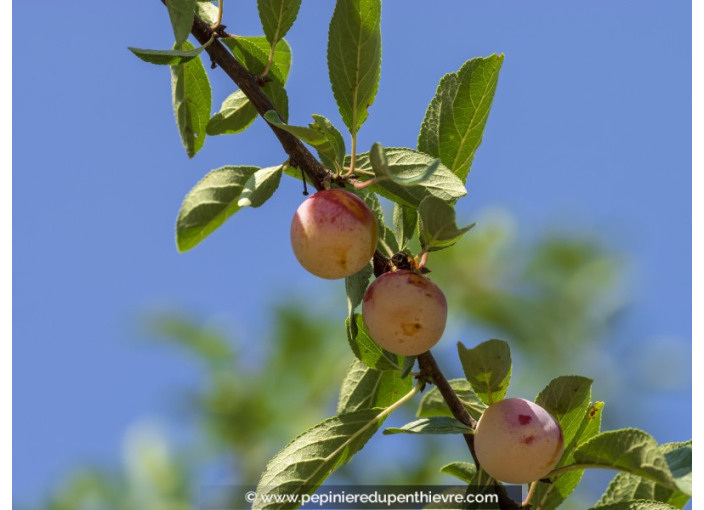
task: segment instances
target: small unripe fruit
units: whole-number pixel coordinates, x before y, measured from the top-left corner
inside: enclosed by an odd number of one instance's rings
[[[300,205],[293,218],[290,231],[292,248],[297,259],[304,268],[314,275],[327,279],[338,279],[352,276],[363,268],[371,259],[376,249],[378,236],[376,219],[370,209],[361,199],[349,192],[339,189],[319,190]]]
[[[409,270],[398,270],[383,274],[370,285],[365,294],[362,306],[363,319],[371,337],[377,344],[391,353],[407,356],[422,354],[430,349],[440,340],[445,328],[447,317],[447,302],[441,289],[427,278]]]
[[[562,456],[564,443],[562,430],[555,418],[539,405],[521,398],[509,398],[494,403],[485,410],[478,423],[474,434],[477,459],[485,471],[497,480],[514,484],[525,484],[541,479],[554,469]]]

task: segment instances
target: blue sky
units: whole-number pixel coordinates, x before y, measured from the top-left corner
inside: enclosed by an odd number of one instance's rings
[[[171,107],[168,68],[145,65],[126,50],[126,46],[169,48],[174,41],[166,12],[158,0],[82,4],[42,1],[14,3],[16,27],[30,19],[30,33],[15,40],[13,59],[14,91],[14,324],[13,485],[15,502],[34,501],[83,460],[118,463],[123,431],[138,418],[168,416],[172,389],[197,384],[198,374],[183,358],[164,350],[140,347],[136,319],[143,310],[172,306],[221,320],[243,338],[264,326],[266,306],[277,289],[293,289],[308,297],[341,286],[307,277],[290,253],[288,230],[291,214],[301,199],[298,185],[286,179],[272,201],[259,211],[244,211],[191,253],[176,254],[173,225],[183,195],[209,170],[227,164],[275,165],[286,159],[262,121],[240,136],[209,138],[195,160],[188,160],[178,138]],[[648,347],[688,354],[691,343],[691,6],[686,2],[494,2],[386,0],[383,10],[383,67],[379,92],[358,140],[362,149],[379,140],[386,146],[415,146],[419,125],[441,75],[458,69],[467,58],[501,52],[506,54],[496,99],[458,214],[468,219],[487,207],[500,206],[516,216],[525,237],[541,231],[546,225],[597,233],[632,261],[631,290],[634,306],[626,329],[630,353]],[[327,26],[334,2],[306,1],[288,39],[293,49],[293,65],[288,86],[292,123],[307,123],[311,113],[322,113],[342,127],[329,85],[325,60]],[[653,421],[648,428],[661,442],[691,437],[691,390],[684,389],[647,404],[672,419],[666,428]],[[225,19],[229,31],[245,35],[261,34],[254,0],[227,1]],[[234,89],[222,71],[211,71],[214,109]]]

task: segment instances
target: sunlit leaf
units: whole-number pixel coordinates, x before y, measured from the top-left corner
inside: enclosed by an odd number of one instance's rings
[[[381,33],[380,29],[381,11],[381,0],[337,0],[334,12],[330,23],[327,55],[329,74],[334,96],[343,120],[352,135],[356,134],[368,116],[368,109],[374,101],[378,87],[381,67]]]

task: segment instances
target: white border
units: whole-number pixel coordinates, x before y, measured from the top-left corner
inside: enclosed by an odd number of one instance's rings
[[[702,247],[702,234],[701,230],[703,211],[701,203],[702,195],[701,186],[702,182],[701,171],[702,163],[701,144],[704,139],[704,133],[701,122],[702,107],[701,92],[703,86],[701,62],[697,57],[701,55],[702,39],[700,31],[702,27],[702,2],[695,0],[692,4],[692,171],[692,277],[692,310],[693,314],[692,333],[692,352],[693,374],[692,385],[693,393],[703,386],[702,372],[693,369],[702,361],[702,350],[700,342],[701,324],[702,299],[701,285],[703,272],[700,263],[704,254]],[[693,436],[697,435],[699,428],[702,424],[702,417],[693,412]],[[698,471],[695,467],[697,455],[693,459],[693,473]]]

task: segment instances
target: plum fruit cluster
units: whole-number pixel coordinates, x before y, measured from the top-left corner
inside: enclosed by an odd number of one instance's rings
[[[341,189],[321,190],[305,200],[295,213],[291,226],[291,243],[295,256],[304,268],[314,275],[327,279],[338,279],[352,276],[364,268],[373,256],[378,243],[378,227],[373,213],[360,197]],[[509,398],[491,404],[481,416],[475,431],[475,445],[477,459],[486,472],[497,480],[517,484],[529,483],[544,477],[556,466],[563,452],[563,434],[558,422],[545,410],[536,404],[520,398]],[[362,302],[362,318],[372,339],[381,347],[394,354],[405,356],[419,355],[431,349],[442,337],[447,321],[447,301],[440,288],[413,267],[394,263],[395,256],[392,260],[393,269],[376,278],[367,289]]]
[[[494,478],[507,483],[520,484],[529,483],[542,478],[555,468],[563,453],[564,442],[561,427],[554,417],[537,404],[521,398],[508,398],[491,404],[481,416],[475,431],[475,447],[477,459],[485,471]]]
[[[294,215],[290,231],[292,248],[297,259],[306,270],[315,275],[327,279],[337,279],[349,277],[360,271],[373,257],[378,241],[378,229],[375,217],[367,205],[353,193],[339,189],[330,189],[317,192],[303,202]],[[447,303],[444,295],[437,285],[424,276],[412,270],[396,270],[384,274],[375,280],[366,291],[362,307],[362,316],[372,339],[379,345],[390,352],[400,355],[417,355],[427,351],[439,341],[444,331],[447,317]]]

